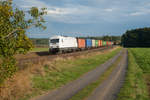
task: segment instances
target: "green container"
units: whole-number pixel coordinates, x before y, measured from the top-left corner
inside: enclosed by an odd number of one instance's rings
[[[99,45],[97,44],[99,44],[97,39],[96,41],[95,39],[95,46],[98,47]]]
[[[105,46],[106,46],[106,41],[102,41],[102,45]]]

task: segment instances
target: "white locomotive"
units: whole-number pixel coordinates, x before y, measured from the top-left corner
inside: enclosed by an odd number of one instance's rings
[[[74,37],[70,37],[60,36],[54,36],[50,38],[49,41],[49,48],[50,46],[49,50],[51,53],[62,52],[71,51],[76,50],[78,46],[77,41],[78,40]]]

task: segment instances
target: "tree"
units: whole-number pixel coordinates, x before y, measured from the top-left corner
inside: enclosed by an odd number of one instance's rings
[[[125,47],[150,47],[150,28],[144,27],[146,28],[142,28],[131,30],[126,31],[125,35],[124,33],[121,39],[122,43]]]
[[[5,0],[1,1],[0,2],[0,59],[2,62],[0,65],[0,84],[6,79],[9,77],[10,77],[15,73],[17,69],[16,64],[16,60],[14,59],[14,55],[17,54],[24,54],[28,52],[33,46],[29,38],[27,37],[26,32],[26,31],[32,27],[36,27],[44,29],[46,28],[43,24],[45,21],[42,16],[46,14],[46,8],[42,8],[39,10],[38,8],[34,7],[33,7],[28,11],[19,10],[18,8],[14,8],[12,4],[12,0]],[[28,20],[26,16],[30,16],[30,18]]]

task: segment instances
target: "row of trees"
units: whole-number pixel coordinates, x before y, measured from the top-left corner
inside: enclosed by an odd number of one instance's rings
[[[31,43],[36,47],[48,47],[49,45],[49,39],[47,38],[31,38],[29,39],[33,42]]]
[[[126,31],[125,35],[124,33],[123,36],[121,37],[122,45],[125,47],[150,47],[150,28],[145,27],[147,28],[142,28],[131,30]]]
[[[43,47],[48,46],[49,43],[49,39],[47,38],[30,38],[30,39],[32,42],[34,46],[39,47]],[[86,38],[95,39],[107,41],[111,41],[119,43],[121,42],[121,37],[119,36],[110,36],[106,35],[108,36],[94,37],[78,37],[81,38]]]

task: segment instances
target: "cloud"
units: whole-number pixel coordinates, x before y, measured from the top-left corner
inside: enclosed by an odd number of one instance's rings
[[[144,9],[140,9],[135,12],[130,13],[129,16],[139,16],[146,15],[150,14],[150,9],[148,9],[142,8]]]
[[[134,17],[139,16],[148,15],[150,12],[150,2],[148,2],[145,0],[142,1],[132,0],[133,1],[129,0],[123,1],[117,0],[113,1],[109,0],[69,0],[59,0],[51,1],[51,2],[48,0],[15,0],[16,2],[18,1],[19,7],[27,9],[33,6],[36,6],[40,8],[45,7],[46,7],[48,12],[47,19],[51,20],[49,21],[68,23],[73,23],[75,24],[80,23],[78,24],[85,23],[100,23],[101,21],[112,22],[117,22],[121,21],[126,20],[126,16],[129,19],[134,16]]]
[[[23,7],[28,8],[30,8],[34,6],[41,8],[42,7],[48,7],[48,6],[45,2],[38,0],[13,0],[19,2],[21,4],[18,6],[25,8]]]
[[[112,8],[108,8],[104,10],[107,12],[112,12],[114,10]]]
[[[26,10],[32,7],[33,6],[40,7],[38,8],[46,7],[48,12],[48,14],[45,18],[47,22],[46,25],[48,27],[46,31],[39,32],[36,30],[31,32],[33,33],[41,33],[41,35],[33,35],[30,37],[42,37],[46,37],[53,33],[55,34],[59,32],[60,33],[66,33],[66,35],[69,33],[75,33],[77,32],[82,33],[86,33],[90,36],[96,33],[96,35],[109,33],[117,33],[119,34],[124,32],[128,29],[131,29],[139,27],[150,26],[150,21],[146,19],[150,18],[150,1],[148,0],[13,0],[14,3],[19,7]],[[50,33],[46,36],[47,35],[42,35],[42,33]]]
[[[86,5],[78,4],[74,4],[73,5],[72,0],[71,1],[67,0],[60,0],[65,2],[66,3],[62,6],[58,6],[50,5],[43,1],[37,0],[22,0],[18,2],[22,4],[18,5],[22,8],[23,8],[27,9],[32,7],[33,6],[40,7],[38,8],[46,7],[47,9],[48,15],[47,15],[51,21],[54,21],[68,23],[94,23],[98,21],[94,20],[90,20],[95,17],[102,16],[102,17],[106,15],[105,14],[109,12],[113,12],[114,9],[112,8],[101,8],[93,7]],[[104,19],[100,17],[98,18],[94,18],[97,19]],[[95,0],[95,2],[99,2],[96,0]],[[15,0],[17,1],[19,0]]]
[[[54,10],[51,9],[47,10],[47,12],[49,16],[52,15],[56,15],[67,14],[68,12],[62,9],[58,8],[53,8]]]

